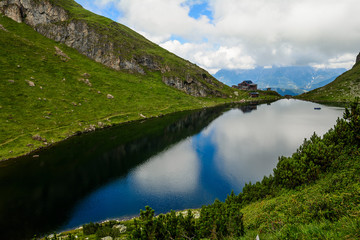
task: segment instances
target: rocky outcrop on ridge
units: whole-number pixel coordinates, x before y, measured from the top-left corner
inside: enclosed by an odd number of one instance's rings
[[[212,77],[208,77],[205,79],[200,77],[205,71],[191,64],[191,77],[186,71],[186,67],[184,63],[184,73],[179,74],[179,71],[164,63],[162,56],[147,53],[139,50],[136,44],[137,39],[131,39],[133,36],[127,36],[127,32],[120,29],[124,26],[117,23],[113,22],[108,26],[111,31],[104,33],[100,27],[93,23],[80,19],[74,18],[69,12],[59,5],[49,0],[2,0],[0,3],[0,13],[20,23],[23,22],[33,27],[36,31],[49,38],[73,48],[77,50],[81,53],[94,60],[116,70],[123,70],[138,74],[146,75],[146,71],[160,71],[162,75],[162,79],[165,84],[174,87],[191,95],[204,97],[210,95],[220,97],[225,97],[224,93],[215,89],[222,89],[224,85]],[[120,42],[113,39],[116,34],[124,35],[129,40],[126,42]],[[141,39],[148,45],[154,44],[145,39]],[[70,4],[77,4],[72,1],[68,0]]]

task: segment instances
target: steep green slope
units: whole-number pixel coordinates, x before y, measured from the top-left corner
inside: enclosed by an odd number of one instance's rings
[[[16,1],[2,0],[0,3],[0,12],[18,22],[24,22],[32,27],[41,34],[49,38],[73,48],[92,59],[116,70],[124,70],[130,73],[138,73],[145,76],[156,71],[160,72],[160,78],[165,84],[181,90],[191,95],[204,97],[208,96],[225,97],[229,96],[229,88],[214,78],[208,73],[194,64],[178,57],[146,39],[141,35],[122,25],[104,17],[97,15],[86,10],[72,0],[38,0]]]
[[[48,39],[36,32],[30,27],[23,23],[17,23],[6,17],[0,15],[0,126],[0,160],[22,155],[36,149],[64,139],[80,131],[87,131],[113,124],[189,109],[200,108],[238,99],[248,99],[247,93],[240,92],[237,98],[227,99],[210,97],[206,98],[194,97],[164,84],[161,80],[161,71],[150,71],[145,75],[138,73],[131,73],[125,70],[117,71],[98,63],[79,53],[73,49]],[[223,89],[224,94],[232,93],[230,89]]]
[[[296,97],[296,98],[300,99],[313,101],[320,102],[349,102],[353,101],[356,97],[360,97],[360,64],[356,64],[352,69],[348,71],[341,75],[332,82],[324,86],[325,87],[318,88],[307,93],[302,94]]]

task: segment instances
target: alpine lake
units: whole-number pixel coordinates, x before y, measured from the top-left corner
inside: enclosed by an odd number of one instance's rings
[[[285,99],[270,103],[241,105],[235,104],[193,111],[175,113],[157,118],[123,124],[74,137],[38,152],[33,153],[40,156],[35,158],[31,155],[0,163],[0,239],[22,239],[74,228],[90,222],[98,222],[109,219],[127,219],[137,215],[147,204],[155,210],[155,214],[165,213],[171,210],[180,210],[200,207],[205,204],[213,203],[216,198],[222,201],[233,191],[238,194],[246,183],[259,181],[266,175],[270,175],[277,163],[279,156],[289,156],[308,138],[314,133],[322,135],[335,125],[337,118],[342,117],[344,108],[296,100]]]

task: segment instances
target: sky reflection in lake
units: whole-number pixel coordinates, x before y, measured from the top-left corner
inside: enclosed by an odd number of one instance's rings
[[[210,204],[217,198],[223,201],[232,189],[238,194],[246,182],[254,182],[262,179],[264,175],[270,175],[280,155],[288,156],[295,152],[304,139],[310,137],[314,131],[319,135],[323,134],[335,124],[337,118],[342,116],[343,108],[322,106],[318,104],[293,100],[281,100],[269,105],[264,104],[231,109],[213,121],[199,133],[189,137],[169,146],[164,150],[149,158],[144,162],[134,168],[126,175],[103,186],[90,194],[76,205],[68,222],[62,229],[78,226],[86,222],[137,215],[141,209],[148,205],[155,209],[156,213],[167,212],[173,209],[197,208],[204,204]],[[320,106],[320,111],[313,109]]]
[[[154,157],[151,158],[145,163],[140,166],[133,172],[131,177],[134,179],[134,184],[137,189],[142,192],[154,195],[160,195],[170,193],[176,193],[178,194],[192,192],[196,190],[199,180],[199,159],[193,145],[191,138],[189,138],[179,143]]]
[[[290,156],[299,146],[303,142],[304,138],[308,138],[315,132],[319,135],[323,135],[327,130],[335,124],[337,118],[342,115],[342,109],[323,107],[321,111],[315,111],[313,107],[317,104],[310,104],[305,102],[290,100],[282,100],[270,105],[261,105],[254,111],[249,114],[236,109],[229,111],[210,125],[207,131],[211,132],[210,140],[214,145],[216,153],[214,157],[216,165],[224,178],[228,180],[234,188],[247,182],[260,180],[264,175],[268,175],[276,165],[278,157],[282,155],[286,156]]]

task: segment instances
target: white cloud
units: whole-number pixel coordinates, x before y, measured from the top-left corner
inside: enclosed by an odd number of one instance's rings
[[[139,31],[144,32],[151,36],[157,35],[158,36],[165,36],[174,35],[181,36],[184,38],[192,40],[199,40],[210,31],[213,27],[209,22],[211,21],[205,16],[204,16],[196,20],[188,16],[190,9],[188,4],[183,0],[174,0],[170,1],[158,0],[122,0],[117,2],[117,6],[124,15],[118,20],[121,22]]]
[[[183,44],[176,40],[171,40],[159,45],[162,47],[176,54],[181,57],[189,60],[196,63],[200,66],[206,69],[211,73],[214,74],[220,69],[225,68],[230,69],[249,68],[253,68],[255,64],[254,60],[251,56],[245,55],[240,47],[233,47],[221,46],[218,48],[214,48],[213,44],[207,43],[183,43]]]
[[[354,59],[356,58],[356,54],[345,54],[343,55],[329,59],[327,62],[320,64],[314,64],[313,67],[320,68],[349,68],[354,65]]]
[[[359,50],[360,34],[360,1],[356,0],[249,0],[212,0],[206,1],[192,0],[95,0],[96,5],[102,8],[113,3],[121,13],[120,22],[134,29],[165,48],[213,72],[220,68],[251,68],[255,65],[305,65],[350,68],[354,63],[354,57]],[[204,15],[197,19],[190,17],[189,12],[193,4],[208,2],[208,8],[212,13],[212,19]],[[174,36],[183,39],[182,43],[174,41]]]

